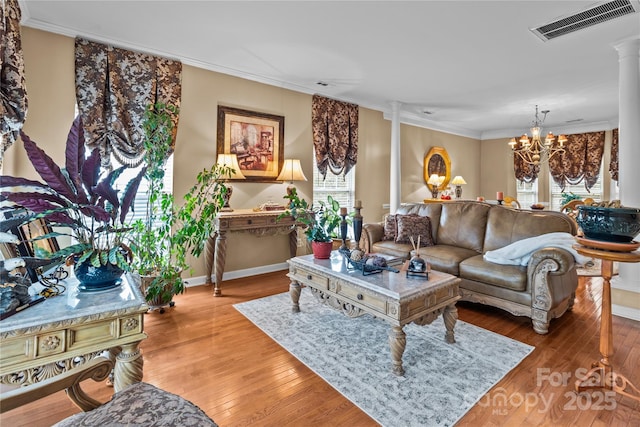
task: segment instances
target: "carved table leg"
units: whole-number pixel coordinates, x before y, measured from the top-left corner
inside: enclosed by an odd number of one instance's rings
[[[443,313],[443,318],[446,329],[445,339],[449,343],[455,343],[454,332],[454,328],[458,318],[458,312],[455,304],[451,304],[453,305],[446,306]]]
[[[299,298],[301,293],[301,287],[299,283],[295,281],[292,280],[290,284],[290,295],[292,302],[292,312],[296,313],[300,312],[299,302]]]
[[[402,326],[393,326],[391,331],[389,335],[389,342],[391,353],[393,365],[393,373],[398,376],[404,376],[404,370],[402,364],[402,358],[406,345],[406,335],[403,330]]]
[[[226,259],[226,232],[219,232],[216,238],[215,255],[215,279],[214,296],[221,296],[221,291],[220,287],[224,271]]]
[[[215,233],[207,239],[204,250],[205,266],[205,283],[213,283],[212,278],[212,273],[214,269],[215,248],[215,244],[217,236],[217,233]]]
[[[139,348],[138,348],[140,341],[122,345],[120,353],[116,356],[116,360],[114,370],[114,388],[115,392],[121,391],[123,389],[127,386],[142,380],[143,376],[143,359]]]

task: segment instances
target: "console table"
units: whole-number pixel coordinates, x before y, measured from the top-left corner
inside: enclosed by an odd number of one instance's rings
[[[139,287],[131,276],[125,275],[121,286],[110,290],[91,293],[77,291],[78,281],[72,276],[62,282],[67,290],[61,295],[49,298],[10,317],[0,321],[0,384],[19,386],[28,393],[30,386],[34,388],[41,382],[52,383],[43,394],[48,394],[68,387],[56,385],[53,380],[71,370],[91,366],[98,358],[114,359],[113,382],[116,393],[132,383],[141,381],[143,376],[143,360],[138,345],[147,336],[143,331],[144,314],[149,310]],[[79,402],[73,392],[67,395],[82,409],[85,402]],[[22,403],[29,402],[24,398]]]
[[[246,232],[259,236],[289,235],[289,242],[290,256],[295,258],[297,246],[297,232],[294,226],[295,220],[291,217],[284,217],[280,220],[276,219],[285,211],[254,211],[250,209],[243,209],[229,212],[220,212],[216,219],[216,233],[207,242],[205,249],[205,271],[207,284],[212,282],[212,272],[215,272],[214,296],[221,296],[221,284],[225,266],[226,258],[227,231]]]
[[[576,243],[573,248],[579,253],[586,256],[602,259],[601,273],[603,278],[599,348],[601,355],[601,360],[592,364],[592,369],[588,371],[584,378],[575,381],[575,390],[579,392],[595,389],[608,389],[640,402],[640,390],[636,387],[625,377],[615,372],[609,358],[614,354],[613,339],[611,295],[611,289],[610,280],[613,275],[613,262],[640,262],[640,251],[628,252],[616,252],[587,247]]]

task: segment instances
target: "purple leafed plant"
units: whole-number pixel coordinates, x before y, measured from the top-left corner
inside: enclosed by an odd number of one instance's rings
[[[38,219],[45,219],[51,226],[64,231],[56,231],[35,239],[43,239],[64,235],[72,235],[77,242],[51,255],[57,257],[75,256],[77,263],[89,262],[94,266],[113,264],[128,271],[130,252],[127,243],[131,229],[126,220],[145,172],[144,168],[125,185],[121,193],[114,188],[126,165],[108,173],[101,169],[101,158],[99,150],[95,148],[87,157],[85,151],[85,140],[80,115],[73,122],[66,143],[64,169],[59,165],[22,131],[21,136],[27,156],[43,182],[31,180],[22,177],[0,176],[0,193],[3,209],[25,209],[28,213],[24,218],[23,224]]]

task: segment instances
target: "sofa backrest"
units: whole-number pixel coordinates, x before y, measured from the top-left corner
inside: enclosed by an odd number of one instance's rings
[[[482,254],[486,231],[487,217],[491,207],[485,203],[468,202],[441,203],[442,208],[437,235],[436,243],[466,248]]]
[[[483,248],[484,252],[501,248],[506,246],[519,240],[553,232],[566,232],[575,235],[577,231],[575,223],[566,215],[560,212],[548,211],[542,211],[538,212],[509,209],[501,206],[492,206],[488,215],[486,235]]]

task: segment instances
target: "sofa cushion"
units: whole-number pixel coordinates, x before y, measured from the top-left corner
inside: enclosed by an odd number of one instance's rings
[[[486,235],[483,248],[484,252],[501,248],[520,240],[553,232],[564,232],[575,234],[575,226],[567,215],[557,212],[547,211],[539,212],[523,211],[504,208],[500,206],[492,207],[488,215]]]
[[[431,219],[432,237],[433,242],[437,244],[437,236],[441,213],[442,207],[442,203],[435,203],[423,204],[404,204],[400,206],[396,212],[396,214],[417,214],[421,216],[427,216]]]
[[[443,203],[442,209],[436,242],[439,246],[441,244],[474,250],[477,253],[482,253],[488,213],[491,207],[489,205],[478,203]]]
[[[525,291],[527,284],[527,266],[502,265],[489,262],[484,260],[482,255],[476,255],[462,261],[459,266],[460,278],[486,283],[500,287],[517,291]]]
[[[397,232],[396,241],[398,243],[411,243],[411,239],[412,237],[414,242],[417,246],[419,238],[420,247],[433,246],[433,243],[431,231],[431,222],[429,217],[413,214],[409,215],[396,215]]]
[[[372,252],[375,253],[377,252],[386,254],[391,255],[395,257],[400,257],[404,259],[409,259],[409,256],[413,248],[410,243],[397,243],[394,241],[379,241],[372,244]]]
[[[382,240],[389,241],[395,241],[397,236],[397,230],[396,215],[390,214],[385,217],[384,222],[384,234]]]
[[[477,252],[469,249],[446,245],[438,245],[427,247],[420,250],[420,255],[430,264],[432,269],[458,276],[459,274],[459,263],[464,260],[470,257],[476,256]]]

